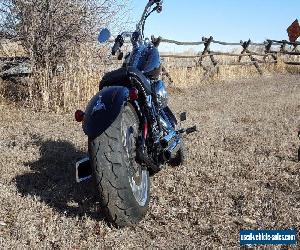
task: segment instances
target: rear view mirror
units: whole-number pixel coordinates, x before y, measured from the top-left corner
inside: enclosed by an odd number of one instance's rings
[[[108,41],[111,35],[110,31],[106,28],[105,28],[101,30],[98,36],[98,40],[100,43],[104,43]]]
[[[160,5],[156,7],[158,8],[156,9],[157,13],[161,13],[162,11],[162,6]]]

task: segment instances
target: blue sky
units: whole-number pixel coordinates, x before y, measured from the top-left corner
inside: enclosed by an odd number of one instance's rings
[[[159,14],[154,14],[149,18],[145,29],[147,37],[152,34],[170,39],[174,39],[184,41],[199,41],[202,36],[213,36],[215,40],[231,42],[237,42],[251,38],[252,41],[261,42],[267,38],[283,40],[281,39],[288,39],[286,29],[296,18],[300,19],[300,0],[252,0],[248,1],[236,0],[212,0],[208,1],[198,0],[189,0],[185,1],[173,0],[164,0],[163,8],[163,12]],[[146,4],[147,0],[133,0],[131,2],[135,21],[139,18]]]

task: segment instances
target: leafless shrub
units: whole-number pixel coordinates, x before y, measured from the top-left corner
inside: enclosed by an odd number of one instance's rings
[[[111,0],[4,0],[0,4],[0,36],[10,38],[21,43],[30,56],[34,77],[34,81],[30,82],[28,89],[31,97],[37,97],[42,98],[42,103],[47,104],[46,107],[53,107],[51,103],[57,103],[59,98],[67,93],[58,93],[57,90],[63,90],[66,86],[62,86],[65,82],[74,79],[75,75],[68,75],[68,77],[63,79],[64,83],[59,82],[59,87],[55,86],[61,77],[60,72],[73,74],[75,71],[67,71],[79,62],[90,61],[90,64],[81,64],[81,68],[76,67],[76,72],[82,75],[96,63],[91,61],[96,57],[90,54],[99,55],[99,50],[93,44],[96,40],[96,35],[100,28],[109,26],[114,27],[116,21],[121,22],[126,20],[126,11],[127,1]],[[87,50],[83,53],[83,47]],[[83,57],[88,55],[88,59]]]

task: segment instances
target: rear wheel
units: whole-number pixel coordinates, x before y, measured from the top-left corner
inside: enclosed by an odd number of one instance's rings
[[[139,131],[139,120],[133,107],[128,103],[118,117],[107,130],[94,140],[89,140],[89,152],[97,183],[98,188],[101,196],[101,204],[104,212],[108,220],[118,227],[128,226],[136,224],[144,217],[147,211],[150,197],[150,185],[149,172],[136,162],[136,143]]]

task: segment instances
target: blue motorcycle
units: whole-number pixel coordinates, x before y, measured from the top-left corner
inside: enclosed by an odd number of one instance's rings
[[[87,106],[86,111],[76,111],[75,116],[77,121],[82,122],[84,132],[88,137],[89,157],[76,163],[77,182],[85,179],[94,174],[100,195],[102,207],[107,219],[118,227],[130,226],[138,223],[145,215],[148,208],[150,196],[150,176],[160,171],[166,163],[175,166],[183,164],[184,160],[183,133],[188,134],[196,131],[196,126],[186,129],[179,128],[176,118],[168,106],[168,94],[164,82],[160,79],[161,73],[161,61],[158,49],[161,39],[152,37],[148,39],[144,37],[144,30],[146,19],[154,12],[162,12],[162,0],[149,0],[134,32],[124,32],[117,36],[112,47],[112,53],[122,60],[123,56],[121,49],[126,40],[129,39],[132,45],[132,51],[126,55],[121,68],[105,74],[100,83],[98,92],[91,100]],[[98,40],[102,43],[108,42],[110,36],[109,29],[104,29],[100,32]],[[180,121],[186,120],[186,112],[180,115]]]

